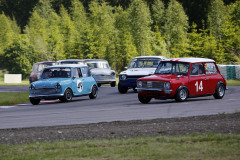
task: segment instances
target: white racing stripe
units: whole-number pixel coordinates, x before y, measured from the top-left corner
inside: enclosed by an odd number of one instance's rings
[[[30,103],[26,103],[24,104],[20,104],[5,106],[0,106],[0,109],[6,109],[15,107],[24,106],[32,106],[32,104]],[[39,103],[41,104],[42,103],[54,103],[60,101],[58,100],[43,100]]]

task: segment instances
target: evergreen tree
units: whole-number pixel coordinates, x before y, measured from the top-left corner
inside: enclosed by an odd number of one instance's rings
[[[217,39],[218,40],[222,40],[223,32],[222,34],[222,31],[224,27],[226,19],[227,21],[227,16],[228,14],[225,6],[222,0],[211,0],[211,2],[208,15],[208,23],[209,27],[211,30],[213,34]]]
[[[152,7],[152,15],[154,22],[158,27],[162,28],[164,24],[164,17],[165,9],[165,5],[162,0],[154,0]]]
[[[92,38],[92,44],[90,50],[91,54],[92,52],[92,57],[90,58],[96,58],[105,59],[109,61],[110,65],[112,64],[113,57],[115,54],[114,40],[115,36],[114,19],[113,14],[112,7],[108,6],[105,2],[99,3],[96,1],[92,1],[92,2],[89,7],[90,12],[90,22],[92,30],[92,34],[91,40]]]
[[[141,0],[133,0],[130,5],[129,10],[128,8],[130,22],[132,35],[134,40],[134,43],[137,48],[139,55],[147,55],[151,54],[150,46],[152,38],[151,27],[152,22],[149,9],[146,3]]]
[[[129,24],[128,13],[125,11],[120,7],[119,6],[116,10],[115,17],[115,27],[117,31],[117,37],[115,42],[116,48],[116,56],[115,56],[117,60],[116,63],[116,71],[119,72],[123,70],[129,63],[133,57],[137,56],[137,51],[135,46],[133,43],[133,39],[131,33],[131,29]]]
[[[158,55],[159,57],[159,55],[167,57],[170,57],[170,54],[168,50],[167,49],[167,45],[164,38],[161,34],[160,30],[159,30],[158,26],[155,26],[154,39],[152,46],[153,53],[154,55]]]
[[[17,37],[19,33],[20,35],[20,28],[17,26],[16,21],[13,20],[13,21],[3,13],[1,14],[0,15],[0,55],[3,54],[3,50],[13,42],[16,37]]]
[[[188,53],[188,40],[187,36],[188,26],[188,18],[184,11],[184,10],[181,4],[175,0],[170,0],[168,7],[166,10],[165,17],[165,21],[163,31],[164,29],[164,37],[165,37],[168,48],[172,55],[172,56],[179,57],[186,56]]]

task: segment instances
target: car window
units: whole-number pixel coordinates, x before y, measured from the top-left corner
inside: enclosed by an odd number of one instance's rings
[[[189,63],[175,62],[161,62],[157,68],[155,72],[157,74],[169,74],[184,75],[188,75],[189,69]]]
[[[69,78],[71,76],[71,72],[70,68],[52,68],[48,69],[45,69],[43,72],[42,77],[43,79],[56,78]]]
[[[160,59],[152,58],[141,58],[137,59],[133,59],[130,63],[129,67],[127,68],[156,68],[158,65],[160,61]]]
[[[34,72],[37,72],[38,64],[34,64],[32,68],[33,73]]]
[[[205,66],[206,74],[208,75],[212,74],[216,74],[218,72],[216,67],[214,63],[206,63]]]
[[[81,68],[83,76],[84,77],[89,77],[90,76],[88,67],[83,67]]]
[[[80,69],[81,68],[73,68],[73,77],[78,78],[82,77],[82,73]]]
[[[203,64],[193,64],[191,70],[191,75],[201,75],[205,74],[204,71],[204,69]]]

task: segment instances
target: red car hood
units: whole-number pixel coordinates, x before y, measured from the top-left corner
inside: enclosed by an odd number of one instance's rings
[[[141,78],[140,78],[137,80],[144,81],[168,81],[172,79],[177,79],[178,77],[178,75],[168,74],[157,74],[149,76]]]

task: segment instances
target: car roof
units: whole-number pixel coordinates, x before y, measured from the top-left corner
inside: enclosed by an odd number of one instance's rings
[[[76,59],[68,59],[64,60],[60,60],[56,62],[66,62],[70,61],[77,62],[84,62],[84,60]]]
[[[168,61],[183,62],[193,63],[208,62],[216,62],[214,60],[206,58],[198,58],[190,57],[186,57],[184,58],[176,58],[165,60],[163,61]]]
[[[38,62],[34,64],[39,64],[52,63],[57,63],[54,61],[44,61],[42,62]]]
[[[102,61],[107,62],[107,60],[101,59],[84,59],[85,62],[98,62]]]
[[[162,56],[140,56],[132,58],[134,59],[147,58],[154,58],[167,59],[166,57]]]
[[[46,67],[47,68],[66,68],[71,67],[69,68],[82,67],[89,67],[87,65],[83,64],[66,64],[64,65],[57,65]]]

